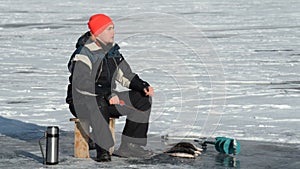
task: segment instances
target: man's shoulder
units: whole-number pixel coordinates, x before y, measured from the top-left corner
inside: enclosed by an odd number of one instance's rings
[[[97,54],[95,54],[95,51],[91,51],[87,46],[83,46],[78,53],[78,55],[84,56],[90,60],[92,62],[90,63],[95,63],[98,59]]]

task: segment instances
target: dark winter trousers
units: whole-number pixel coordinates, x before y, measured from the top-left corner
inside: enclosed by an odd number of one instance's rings
[[[99,146],[107,150],[114,145],[111,133],[109,130],[109,117],[117,117],[125,115],[127,116],[125,126],[123,130],[122,137],[122,143],[133,143],[138,144],[144,146],[147,144],[147,135],[149,123],[149,119],[151,110],[151,97],[145,96],[144,93],[139,92],[130,90],[132,91],[119,92],[115,92],[118,96],[120,100],[124,101],[125,104],[121,105],[109,105],[108,100],[100,96],[96,98],[100,114],[93,111],[89,114],[84,110],[89,109],[88,103],[82,103],[85,105],[80,105],[81,101],[78,101],[79,106],[76,106],[76,114],[75,112],[74,105],[70,103],[70,111],[77,117],[82,121],[86,120],[92,128],[92,133],[91,137],[94,141]]]
[[[106,122],[107,123],[97,124],[103,127],[100,128],[107,129],[108,127],[102,125],[109,125],[109,117],[117,117],[125,115],[127,116],[126,121],[125,127],[124,127],[121,139],[121,143],[131,143],[138,144],[144,146],[147,144],[147,135],[149,123],[149,118],[151,110],[151,97],[146,96],[142,93],[136,91],[132,91],[118,92],[117,94],[120,100],[124,101],[124,104],[116,105],[109,105],[107,100],[102,97],[97,97],[97,102],[101,113]],[[103,135],[108,132],[96,133],[95,132],[92,134],[99,135],[105,137],[111,137],[111,135]],[[105,149],[108,148],[105,144],[104,146]]]

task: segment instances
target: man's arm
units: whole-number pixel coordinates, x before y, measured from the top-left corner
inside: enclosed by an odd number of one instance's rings
[[[83,111],[87,111],[88,112],[77,112],[81,110],[79,106],[79,110],[75,110],[79,116],[81,113],[81,115],[88,114],[86,113],[89,112],[100,112],[98,108],[95,91],[95,84],[94,79],[95,79],[92,75],[92,64],[90,60],[87,56],[81,54],[77,54],[74,58],[74,63],[75,61],[73,72],[72,84],[73,100],[75,108],[80,105],[85,105],[86,107],[87,108]]]
[[[74,86],[77,92],[82,93],[80,94],[88,95],[92,96],[95,95],[95,84],[93,80],[92,73],[92,64],[90,60],[87,56],[80,54],[76,54],[73,60],[73,62],[75,62],[73,70],[73,76],[72,83]]]
[[[142,80],[137,74],[133,73],[129,65],[123,57],[122,56],[119,58],[115,58],[119,61],[117,71],[117,75],[116,79],[121,85],[130,89],[138,91],[142,91],[149,86],[150,86],[147,82]]]

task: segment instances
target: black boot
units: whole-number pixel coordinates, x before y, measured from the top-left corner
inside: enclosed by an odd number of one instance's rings
[[[125,158],[131,157],[135,157],[144,158],[151,157],[153,154],[153,152],[149,150],[144,149],[141,145],[136,144],[132,143],[121,143],[119,149],[114,152],[114,155],[121,157],[127,157]]]
[[[100,162],[107,162],[111,161],[111,155],[108,153],[110,152],[102,148],[96,144],[96,148],[97,154],[95,161]]]
[[[89,150],[92,150],[96,149],[96,145],[92,139],[90,137],[88,141]]]

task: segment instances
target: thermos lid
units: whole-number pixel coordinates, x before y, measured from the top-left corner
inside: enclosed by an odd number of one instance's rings
[[[47,134],[52,134],[53,135],[58,134],[59,129],[58,126],[48,126],[47,129]]]

